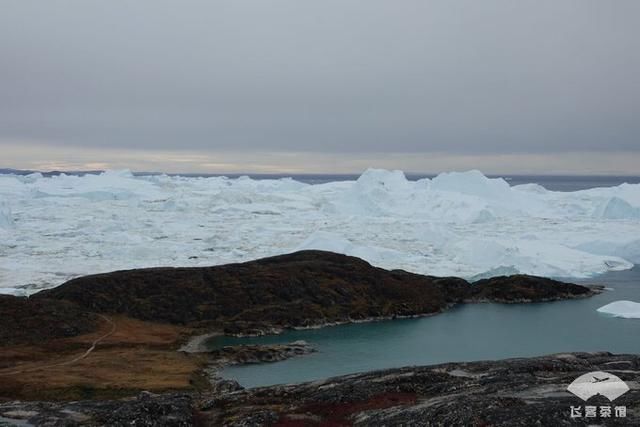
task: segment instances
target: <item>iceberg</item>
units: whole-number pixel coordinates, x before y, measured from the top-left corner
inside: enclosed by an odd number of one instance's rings
[[[463,194],[479,197],[483,199],[491,199],[504,201],[512,199],[514,195],[508,183],[503,178],[496,178],[492,179],[485,176],[478,170],[472,170],[465,172],[454,172],[442,173],[431,180],[431,187],[433,190],[446,191],[454,193]]]
[[[248,178],[163,176],[139,176],[125,170],[84,176],[0,175],[0,293],[29,293],[56,286],[76,276],[122,269],[161,266],[201,266],[243,261],[305,249],[322,249],[357,256],[377,266],[439,276],[488,277],[506,272],[580,278],[627,268],[640,261],[640,185],[630,184],[572,192],[553,192],[535,184],[511,186],[505,180],[489,178],[478,171],[443,173],[432,179],[409,180],[402,171],[368,169],[356,180],[311,185],[288,178],[259,180]]]
[[[416,210],[416,201],[411,199],[415,192],[415,183],[409,182],[402,171],[390,171],[375,169],[369,169],[362,174],[349,190],[337,197],[335,203],[337,212],[365,216],[411,216]]]
[[[594,213],[595,218],[616,219],[640,219],[640,208],[632,206],[630,203],[618,197],[614,196],[599,206]]]
[[[619,300],[621,301],[616,301],[601,307],[596,310],[602,313],[611,315],[615,317],[627,318],[632,319],[640,319],[640,303],[629,301],[623,300]]]

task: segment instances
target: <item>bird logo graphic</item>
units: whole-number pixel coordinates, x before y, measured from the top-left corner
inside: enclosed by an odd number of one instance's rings
[[[617,376],[606,372],[597,371],[584,374],[576,379],[568,386],[567,390],[575,395],[585,401],[596,395],[601,395],[607,397],[611,402],[629,391],[628,385]]]

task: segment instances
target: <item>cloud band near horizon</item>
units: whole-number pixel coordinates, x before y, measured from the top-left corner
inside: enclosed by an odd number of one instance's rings
[[[629,0],[610,2],[583,0],[554,1],[448,0],[390,2],[381,0],[171,1],[108,2],[95,0],[17,1],[4,1],[0,25],[0,167],[44,168],[48,165],[86,168],[98,163],[109,167],[186,172],[257,172],[261,171],[356,172],[370,166],[426,172],[475,168],[491,173],[640,174],[640,25],[640,2]]]

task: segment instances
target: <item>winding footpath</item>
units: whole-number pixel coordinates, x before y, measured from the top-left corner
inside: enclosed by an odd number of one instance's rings
[[[51,368],[55,367],[71,365],[85,358],[95,349],[98,344],[116,332],[117,325],[109,317],[99,314],[97,315],[111,325],[111,328],[109,332],[101,336],[92,342],[91,346],[82,354],[70,360],[54,364],[23,369],[4,373],[0,373],[0,376],[9,376]]]

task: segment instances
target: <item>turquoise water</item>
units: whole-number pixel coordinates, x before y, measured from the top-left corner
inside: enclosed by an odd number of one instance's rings
[[[211,347],[245,343],[284,343],[303,339],[316,347],[317,353],[280,362],[230,367],[223,371],[223,376],[234,379],[246,387],[301,382],[350,373],[412,365],[423,365],[454,361],[467,361],[537,355],[573,351],[602,351],[640,353],[640,320],[614,318],[596,312],[597,308],[616,300],[629,300],[640,301],[640,266],[631,270],[610,273],[582,283],[600,283],[614,289],[589,299],[530,304],[467,304],[438,315],[429,317],[344,325],[313,330],[291,331],[279,335],[253,338],[239,338],[221,337],[210,341]]]

